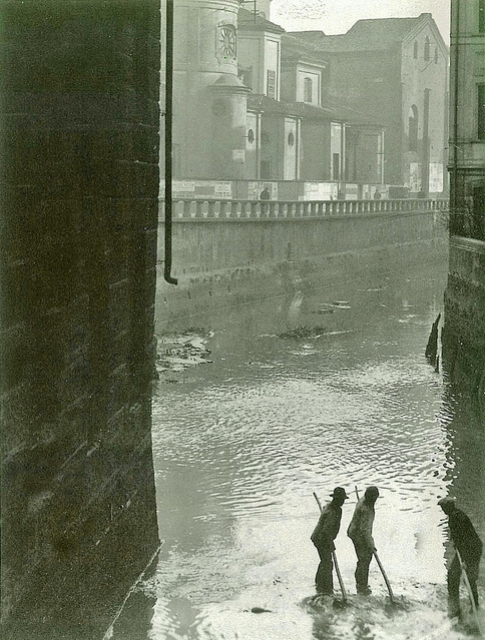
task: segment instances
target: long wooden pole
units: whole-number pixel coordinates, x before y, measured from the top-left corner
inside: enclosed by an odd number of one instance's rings
[[[477,623],[479,632],[482,637],[484,636],[481,626],[472,589],[469,581],[465,566],[460,553],[458,549],[456,549],[456,553],[460,564],[461,572],[470,600],[472,609]]]
[[[380,569],[387,587],[389,594],[391,602],[392,603],[396,602],[395,601],[393,592],[389,581],[383,566],[378,556],[376,551],[373,551],[373,554]],[[359,493],[357,487],[355,487],[355,490],[358,501],[359,499]]]
[[[335,551],[332,551],[332,556],[337,575],[341,591],[342,591],[342,597],[344,601],[347,601],[347,595],[338,563],[336,553]],[[312,492],[315,498],[319,507],[320,513],[322,513],[323,509],[319,499],[315,492]]]
[[[391,602],[394,603],[394,597],[392,589],[389,581],[385,571],[379,558],[377,552],[374,551],[373,554],[377,562],[382,574],[386,584],[387,588],[388,589]]]

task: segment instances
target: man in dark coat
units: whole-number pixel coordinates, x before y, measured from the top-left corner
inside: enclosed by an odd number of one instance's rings
[[[323,509],[318,522],[311,536],[311,539],[319,554],[320,560],[315,579],[317,591],[324,595],[329,595],[333,594],[333,562],[332,553],[335,549],[334,541],[340,529],[342,513],[342,506],[348,497],[345,491],[342,487],[336,487],[331,495],[332,499]]]
[[[357,557],[357,564],[355,575],[357,593],[361,595],[369,595],[371,591],[368,585],[369,568],[373,555],[376,550],[374,540],[372,535],[375,512],[374,506],[379,494],[378,488],[374,486],[370,486],[365,491],[364,497],[359,500],[356,507],[350,524],[347,531],[347,535],[352,539]]]
[[[461,510],[456,507],[455,499],[447,496],[437,502],[448,518],[450,537],[465,566],[466,572],[476,606],[478,606],[478,600],[477,581],[479,573],[479,567],[483,544],[468,516]],[[447,574],[447,581],[451,616],[460,614],[459,597],[459,592],[461,572],[461,565],[457,553],[453,558]]]

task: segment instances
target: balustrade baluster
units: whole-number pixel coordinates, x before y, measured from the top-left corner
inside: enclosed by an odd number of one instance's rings
[[[261,203],[257,201],[251,201],[250,216],[251,217],[261,218]]]

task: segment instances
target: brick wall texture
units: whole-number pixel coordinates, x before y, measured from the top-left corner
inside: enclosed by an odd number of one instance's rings
[[[160,9],[156,0],[2,0],[1,48],[4,67],[2,74],[3,169],[1,233],[1,265],[2,579],[3,638],[96,638],[158,544],[150,430],[150,391],[154,350],[153,334],[158,212]]]

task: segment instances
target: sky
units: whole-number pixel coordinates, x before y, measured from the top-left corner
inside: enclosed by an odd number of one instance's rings
[[[280,25],[288,31],[307,30],[320,30],[328,34],[345,33],[358,19],[394,17],[416,17],[423,13],[431,13],[436,22],[445,42],[449,45],[449,26],[450,0],[273,0],[271,6],[271,20]]]

